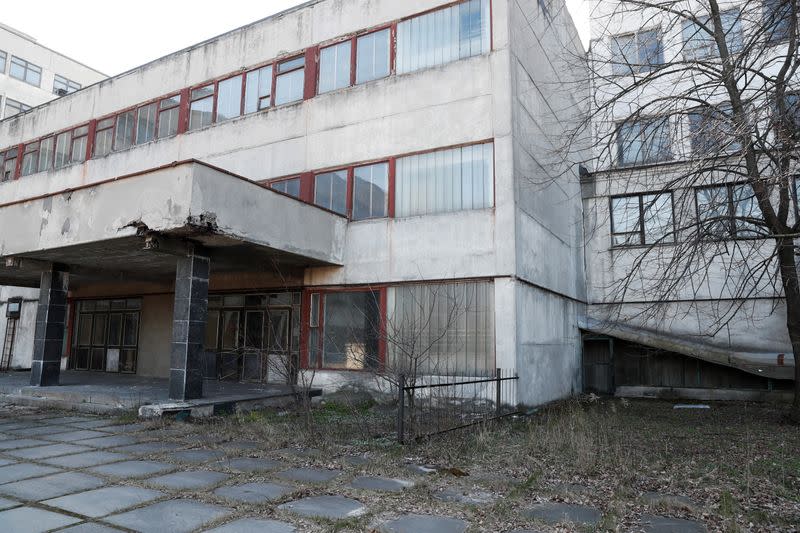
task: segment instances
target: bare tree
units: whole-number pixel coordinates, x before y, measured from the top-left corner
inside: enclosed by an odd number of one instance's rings
[[[751,0],[723,4],[716,0],[600,0],[595,9],[594,40],[587,64],[592,82],[590,111],[581,127],[584,134],[590,127],[595,148],[594,177],[611,199],[613,245],[621,246],[607,288],[608,313],[635,312],[641,320],[659,320],[676,309],[668,302],[703,300],[703,312],[709,315],[706,332],[711,335],[748,312],[757,298],[773,302],[771,311],[784,310],[795,363],[795,395],[791,417],[800,422],[800,288],[797,263],[799,230],[797,184],[800,132],[800,92],[798,41],[798,0]],[[628,34],[619,23],[635,21],[641,31]],[[599,211],[586,215],[595,224],[608,224]],[[632,301],[647,301],[637,307],[620,305]],[[582,132],[573,131],[569,142],[576,142]]]

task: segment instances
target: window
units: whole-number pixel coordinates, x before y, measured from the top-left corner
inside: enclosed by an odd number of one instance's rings
[[[674,242],[673,221],[673,208],[672,193],[662,193],[658,194],[646,194],[611,198],[611,209],[612,241],[614,246],[647,245],[668,242]]]
[[[94,152],[94,157],[102,157],[108,154],[112,151],[113,146],[115,118],[104,119],[97,122],[95,137],[93,148]]]
[[[213,120],[214,85],[212,84],[191,91],[190,113],[189,122],[189,130],[201,128],[212,124]]]
[[[789,38],[792,24],[792,3],[788,0],[764,0],[763,9],[763,30],[766,35],[766,39],[768,43],[777,43],[785,40]]]
[[[361,36],[357,38],[356,79],[356,83],[359,84],[388,76],[390,73],[390,39],[391,33],[389,29],[386,29]]]
[[[18,148],[13,148],[0,153],[0,161],[2,161],[2,176],[0,181],[4,182],[9,181],[14,179],[16,170],[16,165],[18,154]]]
[[[158,139],[170,137],[176,135],[178,131],[180,108],[180,94],[174,96],[162,99],[159,103],[158,116]]]
[[[736,128],[732,120],[732,109],[730,103],[723,103],[716,106],[690,112],[689,119],[692,151],[697,154],[713,155],[723,152],[741,150],[741,145],[736,136]]]
[[[493,143],[486,143],[401,158],[397,160],[396,178],[395,215],[401,217],[457,211],[462,210],[490,208],[494,203],[494,178]]]
[[[490,29],[489,0],[469,0],[453,6],[409,19],[399,23],[397,39],[397,73],[407,73],[486,53],[490,48]]]
[[[0,72],[1,74],[5,74],[7,58],[7,55],[5,51],[0,50]]]
[[[353,208],[352,219],[357,220],[386,217],[388,213],[388,185],[389,167],[388,163],[379,163],[379,164],[357,167],[354,170],[353,195]]]
[[[347,215],[347,185],[348,173],[345,169],[339,171],[329,172],[316,175],[315,180],[314,203],[319,206],[343,215]]]
[[[135,111],[129,111],[118,115],[116,125],[114,141],[114,150],[124,150],[131,147],[133,145],[134,139]]]
[[[698,188],[696,192],[697,213],[701,231],[704,236],[716,238],[737,237],[753,237],[763,234],[758,221],[763,218],[752,188],[749,184],[728,184],[726,185]]]
[[[319,92],[320,94],[351,86],[351,41],[346,41],[341,43],[321,49],[320,56]]]
[[[618,157],[619,163],[623,165],[632,164],[642,164],[668,160],[671,156],[669,122],[668,118],[656,118],[632,120],[619,125],[617,136]]]
[[[304,93],[305,65],[305,58],[301,56],[278,64],[277,71],[275,104],[280,105],[297,101],[303,99]]]
[[[70,154],[70,162],[74,163],[86,161],[86,157],[88,138],[89,126],[83,126],[73,130],[72,137],[72,144]]]
[[[55,152],[55,159],[53,168],[58,169],[62,168],[68,165],[70,161],[71,149],[71,140],[72,132],[70,131],[57,134],[55,144],[56,145]]]
[[[612,74],[617,75],[625,75],[648,72],[664,63],[662,42],[659,29],[651,29],[632,34],[612,37],[611,43],[612,61]]]
[[[57,74],[56,73],[54,80],[53,93],[62,96],[74,92],[81,89],[81,85]]]
[[[301,179],[299,178],[293,178],[270,183],[270,187],[273,189],[294,197],[298,198],[300,197]]]
[[[6,97],[4,118],[9,118],[23,112],[30,110],[32,107],[12,99]]]
[[[217,122],[222,122],[241,116],[243,75],[239,75],[219,82],[218,87],[216,119]]]
[[[784,102],[785,100],[785,117],[781,117],[780,112],[776,104],[775,114],[776,122],[779,128],[782,127],[787,129],[796,139],[800,139],[800,93],[795,92],[785,93]]]
[[[34,174],[38,171],[39,155],[39,142],[26,144],[24,148],[21,172],[22,177]]]
[[[135,144],[143,144],[152,141],[155,137],[156,122],[157,104],[154,103],[138,107],[136,114],[136,129]]]
[[[54,137],[49,137],[41,140],[39,143],[39,153],[38,172],[49,171],[52,167],[54,156]]]
[[[413,284],[389,288],[387,292],[387,315],[386,332],[388,352],[388,361],[392,368],[401,372],[415,362],[419,365],[415,370],[418,374],[439,375],[484,376],[493,374],[495,367],[494,286],[492,282],[467,282],[444,284]]]
[[[315,368],[358,370],[377,367],[379,361],[380,317],[380,291],[365,290],[361,291],[336,292],[312,295],[312,305],[311,316],[309,366]]]
[[[41,68],[18,57],[12,56],[9,74],[12,77],[38,87],[41,85]]]
[[[267,66],[247,73],[246,78],[245,100],[244,113],[251,113],[269,108],[271,104],[273,66]]]
[[[684,57],[688,60],[696,60],[711,57],[718,57],[719,51],[714,36],[699,25],[686,19],[683,23]],[[739,11],[734,9],[719,13],[727,46],[729,53],[737,53],[741,51],[743,44],[742,30]],[[699,21],[711,31],[715,30],[713,22],[710,17],[704,17]]]

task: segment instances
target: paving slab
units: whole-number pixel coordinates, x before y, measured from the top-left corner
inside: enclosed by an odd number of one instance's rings
[[[63,509],[70,512],[93,518],[97,518],[151,501],[163,496],[163,492],[135,487],[121,486],[116,486],[97,489],[44,501],[43,503],[48,506]]]
[[[122,530],[121,530],[97,523],[86,522],[66,529],[59,530],[58,533],[122,533]]]
[[[366,512],[366,507],[358,501],[340,496],[317,496],[304,498],[288,502],[279,506],[278,508],[302,516],[314,518],[324,518],[336,520],[360,516]]]
[[[105,485],[105,481],[100,478],[81,473],[71,472],[63,472],[57,474],[0,485],[0,493],[23,500],[36,501],[55,498],[64,495],[96,488]]]
[[[0,523],[4,531],[16,533],[41,533],[55,529],[71,525],[81,521],[80,519],[49,511],[30,507],[19,507],[12,509],[0,512]]]
[[[283,496],[292,492],[294,488],[288,486],[271,483],[248,483],[246,484],[221,487],[215,490],[214,494],[218,496],[235,502],[252,503],[260,503],[278,500]]]
[[[173,453],[169,456],[172,460],[183,463],[194,464],[201,464],[224,459],[226,453],[213,450],[185,450]]]
[[[183,471],[152,478],[147,480],[148,483],[172,489],[199,489],[214,486],[228,479],[230,476],[223,473],[208,471]]]
[[[110,426],[114,426],[116,422],[114,419],[98,419],[94,420],[71,423],[71,426],[80,428],[84,429],[105,428]]]
[[[103,465],[87,469],[91,472],[113,477],[126,478],[137,478],[144,477],[174,469],[176,467],[170,464],[152,461],[143,461],[131,460]]]
[[[213,529],[205,533],[294,533],[296,530],[294,526],[288,523],[274,520],[258,519],[249,518],[238,520]]]
[[[413,487],[414,483],[406,480],[374,476],[361,476],[355,478],[350,485],[355,488],[361,489],[390,492],[400,492],[406,489]]]
[[[497,496],[489,492],[479,490],[461,489],[449,487],[435,492],[432,496],[441,501],[450,502],[478,506],[491,504],[497,500]]]
[[[0,450],[8,450],[41,446],[51,444],[50,442],[42,440],[34,439],[13,439],[11,440],[0,441]]]
[[[703,523],[697,521],[652,515],[644,515],[641,519],[644,526],[644,533],[704,533],[708,530]]]
[[[8,455],[24,459],[35,460],[67,455],[92,450],[88,447],[79,445],[60,443],[62,444],[52,444],[45,446],[41,446],[30,448],[13,450],[5,452]]]
[[[41,420],[41,422],[49,425],[56,424],[68,424],[96,420],[98,419],[93,417],[77,416],[62,416],[60,417],[49,418]]]
[[[41,462],[51,465],[67,468],[82,468],[131,459],[129,455],[105,451],[93,451],[86,452],[47,459],[43,459]]]
[[[594,508],[580,505],[556,503],[542,503],[534,506],[523,513],[526,517],[537,519],[550,524],[556,524],[564,522],[568,522],[593,526],[597,524],[601,518],[601,512]]]
[[[46,437],[49,440],[64,442],[72,442],[94,438],[105,437],[111,436],[107,433],[89,429],[82,429],[80,430],[50,435]]]
[[[446,517],[426,515],[418,515],[410,514],[385,523],[380,526],[378,530],[383,533],[464,533],[470,524],[462,520]]]
[[[243,473],[266,472],[274,471],[286,467],[284,463],[268,459],[258,458],[234,458],[232,459],[226,459],[218,462],[217,465],[231,470],[231,471]]]
[[[29,437],[52,435],[74,431],[74,427],[63,425],[56,425],[54,426],[36,426],[17,429],[9,431],[9,433],[20,436]]]
[[[112,436],[93,438],[79,441],[78,444],[100,448],[116,447],[129,445],[139,443],[138,439],[127,435],[112,435]]]
[[[279,478],[292,481],[311,483],[322,483],[330,481],[341,475],[341,471],[317,468],[293,468],[274,474]]]
[[[18,502],[13,500],[12,500],[0,497],[0,511],[20,506],[22,504]]]
[[[115,451],[140,455],[159,454],[177,450],[183,448],[183,445],[174,442],[164,441],[155,441],[151,442],[148,442],[117,447],[116,446]]]
[[[131,433],[141,431],[147,429],[147,425],[139,423],[131,423],[129,424],[121,424],[109,426],[106,427],[105,431],[116,433]]]
[[[61,470],[56,468],[26,463],[21,463],[0,467],[0,484],[19,481],[25,479],[42,476],[59,472]]]
[[[230,513],[231,509],[215,505],[184,499],[161,502],[121,514],[111,516],[103,520],[113,524],[143,533],[162,533],[166,531],[172,533],[186,533],[196,530],[204,524],[218,519]]]

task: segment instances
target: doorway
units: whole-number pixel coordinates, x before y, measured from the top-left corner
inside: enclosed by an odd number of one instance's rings
[[[140,323],[141,299],[128,299],[100,300],[85,300],[76,303],[75,330],[77,334],[73,336],[73,348],[68,367],[74,370],[135,374],[137,368],[139,327]]]
[[[583,343],[583,391],[606,395],[613,395],[615,391],[614,374],[614,339],[607,337],[585,337]]]

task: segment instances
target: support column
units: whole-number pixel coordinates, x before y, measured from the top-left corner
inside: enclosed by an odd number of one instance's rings
[[[207,317],[208,299],[208,282],[210,270],[210,259],[207,254],[198,253],[198,250],[190,245],[189,254],[178,258],[176,271],[174,312],[173,317],[173,337],[171,349],[171,358],[169,392],[170,400],[186,400],[202,398],[204,340]]]
[[[35,326],[31,376],[31,385],[38,386],[55,386],[59,384],[61,361],[65,330],[67,310],[68,275],[65,268],[53,265],[50,269],[41,273],[40,292]]]

